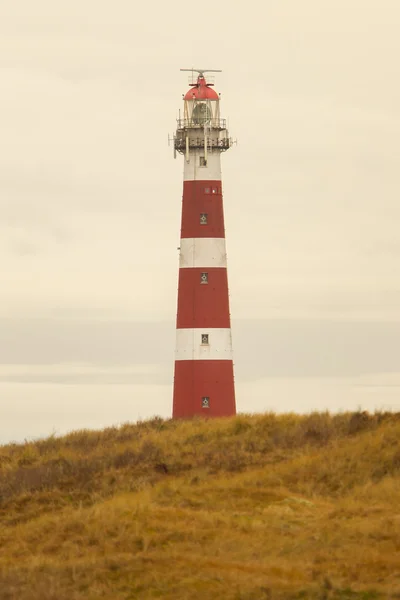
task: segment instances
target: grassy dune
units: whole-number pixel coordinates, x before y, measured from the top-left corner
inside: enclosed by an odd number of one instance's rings
[[[400,415],[355,413],[331,416],[325,413],[306,416],[265,414],[221,420],[177,422],[158,419],[97,432],[79,431],[62,438],[53,437],[32,444],[0,446],[0,600],[117,600],[163,598],[170,600],[222,599],[226,600],[349,599],[400,598]]]

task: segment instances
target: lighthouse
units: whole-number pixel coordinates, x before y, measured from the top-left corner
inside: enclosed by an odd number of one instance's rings
[[[189,81],[190,88],[183,98],[183,116],[179,115],[174,141],[174,153],[183,155],[184,163],[179,268],[173,401],[173,418],[188,418],[198,415],[206,417],[219,417],[236,415],[236,409],[228,283],[221,169],[221,154],[231,147],[232,141],[229,137],[225,120],[220,117],[220,96],[213,88],[213,75],[205,77],[205,73],[218,71],[199,69],[180,69],[192,72]]]

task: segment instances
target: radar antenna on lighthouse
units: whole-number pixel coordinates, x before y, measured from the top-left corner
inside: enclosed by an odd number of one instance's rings
[[[190,83],[191,87],[184,97],[183,118],[179,117],[174,138],[174,152],[184,155],[184,174],[182,206],[180,252],[173,406],[173,418],[183,418],[197,415],[210,416],[230,416],[236,414],[236,409],[228,285],[221,170],[221,154],[233,146],[226,127],[226,121],[220,117],[220,99],[203,73],[221,72],[215,69],[180,69],[197,73],[196,81]]]
[[[214,69],[199,69],[191,68],[189,69],[180,69],[180,71],[189,71],[193,72],[194,71],[198,72],[202,77],[205,72],[222,72],[222,70]]]
[[[198,69],[192,68],[190,69],[180,69],[180,71],[186,72],[190,72],[191,76],[189,80],[189,85],[193,86],[197,84],[197,79],[198,77],[204,79],[204,73],[217,73],[222,72],[221,70],[213,69]],[[209,86],[213,86],[215,81],[210,79],[212,78],[208,78],[207,85]],[[195,75],[196,72],[199,75]]]

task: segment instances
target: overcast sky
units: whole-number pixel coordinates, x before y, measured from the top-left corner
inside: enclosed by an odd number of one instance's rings
[[[178,1],[139,4],[130,0],[2,0],[0,4],[0,443],[87,427],[101,427],[156,415],[171,416],[183,158],[175,160],[168,142],[188,83],[181,67],[221,68],[216,87],[222,95],[222,112],[238,144],[222,157],[229,279],[238,407],[240,412],[332,410],[389,408],[400,410],[400,82],[398,74],[400,7],[398,0],[278,0],[196,4]]]

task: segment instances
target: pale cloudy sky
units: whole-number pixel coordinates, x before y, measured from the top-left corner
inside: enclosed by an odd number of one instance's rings
[[[180,67],[222,68],[216,87],[222,94],[222,111],[238,144],[223,157],[224,194],[238,411],[329,410],[389,408],[400,410],[400,81],[398,75],[400,8],[399,0],[272,0],[196,4],[178,1],[139,4],[131,0],[2,0],[0,7],[0,421],[0,443],[86,427],[99,427],[156,415],[169,417],[171,413],[180,218],[183,164],[167,146],[188,80]]]

